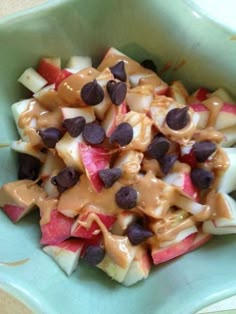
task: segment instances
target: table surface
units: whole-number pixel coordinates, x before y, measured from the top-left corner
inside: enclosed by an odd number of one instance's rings
[[[0,0],[0,18],[9,15],[18,11],[33,7],[43,3],[51,0]],[[236,310],[234,310],[236,307],[236,296],[224,300],[201,310],[199,313],[216,313],[221,314],[219,313],[226,314],[236,314]],[[223,311],[224,312],[219,312],[219,311]]]

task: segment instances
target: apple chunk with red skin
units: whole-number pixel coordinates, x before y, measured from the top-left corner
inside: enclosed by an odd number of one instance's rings
[[[97,147],[93,147],[85,144],[84,143],[80,143],[79,145],[79,149],[82,162],[84,166],[86,174],[95,190],[95,191],[100,192],[104,186],[98,174],[98,171],[109,167],[109,165],[111,157],[107,149]]]
[[[56,82],[57,78],[61,71],[60,67],[59,67],[52,63],[47,59],[41,59],[38,66],[37,71],[48,83],[48,84],[52,84]]]
[[[31,211],[36,208],[36,202],[38,198],[44,198],[46,195],[42,188],[37,185],[34,181],[28,180],[21,180],[13,182],[7,183],[2,186],[0,190],[0,206],[5,213],[13,222],[17,222]],[[11,193],[13,189],[15,193]]]
[[[84,222],[87,218],[90,213],[92,213],[93,212],[89,211],[85,213],[80,215],[74,223],[71,230],[71,235],[74,237],[89,239],[96,235],[100,234],[100,229],[98,225],[94,220],[91,225],[88,229],[83,226],[80,222]],[[110,229],[116,220],[116,217],[112,215],[109,215],[101,213],[95,213],[99,218],[100,220],[108,230]]]
[[[157,247],[152,247],[151,252],[152,259],[154,264],[157,265],[164,262],[168,261],[184,254],[188,252],[191,247],[196,236],[196,233],[190,235],[186,238],[178,243],[172,245],[168,247],[163,248]]]
[[[75,219],[67,217],[62,214],[55,209],[51,211],[51,215],[50,220],[48,223],[41,225],[41,230],[42,236],[40,242],[42,244],[47,244],[51,245],[58,244],[67,239],[71,236],[71,229]]]
[[[51,257],[60,267],[69,277],[71,275],[73,271],[75,271],[78,265],[79,259],[84,245],[84,241],[83,240],[75,239],[70,239],[64,241],[59,244],[55,245],[50,245],[43,247],[43,251]]]
[[[198,248],[202,246],[208,242],[212,237],[212,235],[207,233],[205,233],[201,231],[200,230],[197,234],[197,235],[193,242],[191,247],[190,248],[188,252],[190,252],[197,249]]]

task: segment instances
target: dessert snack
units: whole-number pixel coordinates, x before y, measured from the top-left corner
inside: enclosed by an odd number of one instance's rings
[[[91,58],[78,56],[71,58],[66,68],[61,69],[60,58],[44,58],[40,60],[37,70],[29,67],[18,80],[33,93],[31,98],[20,101],[12,105],[12,113],[21,139],[11,143],[11,148],[19,153],[19,168],[17,181],[4,184],[0,190],[0,207],[13,222],[17,222],[32,210],[40,210],[41,246],[69,276],[76,268],[81,260],[104,271],[113,279],[128,286],[148,277],[152,264],[156,265],[192,251],[210,240],[211,235],[236,233],[236,202],[229,194],[236,190],[235,170],[236,164],[236,129],[236,106],[227,92],[221,89],[212,92],[202,87],[190,95],[180,80],[168,85],[158,76],[154,62],[146,60],[140,64],[114,48],[110,48],[97,68],[92,67]]]

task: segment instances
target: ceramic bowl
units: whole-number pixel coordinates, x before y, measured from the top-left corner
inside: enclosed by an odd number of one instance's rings
[[[0,143],[6,143],[18,138],[11,114],[10,105],[17,100],[27,96],[24,89],[16,80],[26,67],[36,65],[41,56],[61,56],[65,60],[71,55],[91,55],[96,65],[109,46],[114,46],[139,61],[151,57],[161,69],[168,62],[172,64],[172,70],[165,72],[163,78],[168,81],[179,78],[191,89],[203,86],[213,89],[224,86],[235,96],[236,76],[236,45],[231,36],[234,35],[231,29],[218,24],[213,19],[209,18],[190,1],[124,0],[51,0],[46,4],[37,8],[0,21],[0,127]],[[124,287],[111,280],[100,271],[81,264],[78,270],[69,278],[56,266],[52,260],[41,251],[39,243],[40,233],[36,216],[30,215],[14,226],[1,211],[0,216],[0,261],[12,261],[29,258],[29,262],[17,267],[0,266],[0,286],[21,298],[37,313],[85,314],[89,313],[118,314],[146,313],[151,314],[191,314],[206,305],[236,293],[236,240],[236,236],[216,237],[208,244],[198,250],[158,267],[154,268],[147,280],[129,288]],[[0,179],[1,184],[16,178],[16,167],[15,156],[7,147],[0,151],[1,174]],[[185,65],[178,69],[173,68],[184,61]]]

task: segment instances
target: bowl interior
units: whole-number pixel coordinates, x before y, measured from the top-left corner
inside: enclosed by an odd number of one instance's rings
[[[58,1],[54,0],[28,14],[19,14],[14,17],[0,22],[0,82],[1,124],[0,143],[7,143],[18,138],[10,111],[10,105],[19,99],[27,96],[25,90],[17,83],[17,79],[26,67],[35,65],[41,56],[62,56],[64,60],[72,55],[90,55],[97,64],[108,47],[113,46],[140,61],[147,58],[153,58],[160,70],[168,61],[172,65],[171,69],[163,74],[163,78],[168,81],[181,78],[190,90],[202,86],[210,88],[225,87],[235,96],[235,80],[233,75],[236,71],[235,55],[236,46],[230,39],[231,33],[223,27],[219,27],[212,21],[188,5],[188,1],[176,0],[174,6],[172,0],[160,1],[112,0],[89,0],[85,1],[71,0]],[[84,265],[69,278],[40,250],[39,240],[40,234],[37,222],[38,217],[31,215],[15,226],[0,212],[0,226],[1,260],[9,261],[30,258],[29,262],[19,267],[0,267],[0,284],[4,283],[21,290],[28,302],[43,313],[87,313],[96,311],[98,313],[147,313],[174,314],[191,313],[212,302],[230,295],[236,292],[236,282],[234,262],[236,258],[236,236],[217,237],[201,249],[154,269],[147,280],[130,288],[125,288],[112,281],[98,270],[89,268]],[[0,184],[15,179],[17,169],[15,156],[7,147],[0,151],[1,176]],[[178,69],[173,69],[184,61],[185,65]]]

